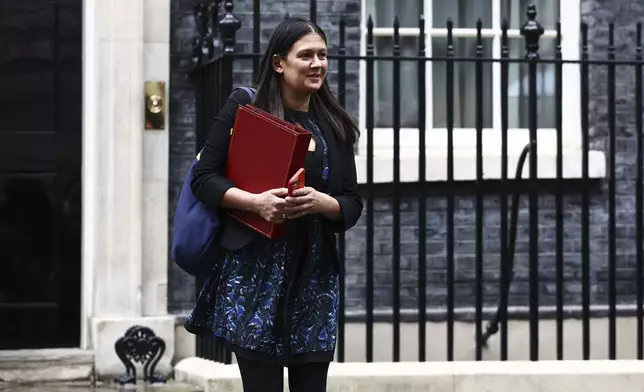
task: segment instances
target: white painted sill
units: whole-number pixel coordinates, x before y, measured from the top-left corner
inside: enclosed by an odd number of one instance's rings
[[[454,144],[454,181],[476,181],[476,129],[460,129],[455,131]],[[426,182],[447,182],[447,130],[434,128],[426,130]],[[374,183],[393,183],[393,141],[394,131],[390,128],[379,128],[374,131]],[[419,181],[419,141],[417,129],[401,129],[400,134],[400,183],[413,183]],[[556,131],[552,129],[539,129],[537,137],[538,151],[537,164],[537,174],[539,179],[556,179],[557,175]],[[571,126],[563,135],[563,179],[582,179],[582,161],[581,130]],[[483,180],[501,180],[501,132],[493,129],[485,129],[482,134]],[[508,132],[507,144],[508,158],[507,174],[509,179],[514,179],[520,154],[524,147],[529,141],[529,132],[525,129],[513,129]],[[362,130],[362,135],[357,144],[356,164],[358,183],[365,184],[367,179],[367,143],[366,130]],[[589,154],[589,178],[593,179],[604,178],[606,174],[606,159],[603,151],[591,150]],[[529,153],[523,167],[522,178],[529,178]]]
[[[469,181],[476,180],[476,149],[465,148],[454,151],[454,181]],[[447,181],[447,156],[444,151],[437,151],[433,149],[427,149],[426,168],[426,182],[442,182]],[[393,183],[393,152],[380,150],[375,152],[374,156],[373,183]],[[401,151],[400,168],[400,183],[413,183],[419,181],[419,164],[418,153],[414,154],[408,151]],[[582,179],[582,151],[578,149],[565,149],[563,153],[563,179]],[[557,171],[556,151],[543,150],[538,152],[538,170],[537,174],[539,179],[556,179]],[[501,154],[497,152],[484,151],[483,158],[483,180],[494,180],[501,179]],[[605,154],[601,151],[589,151],[589,179],[605,178],[606,170]],[[367,161],[366,156],[358,154],[356,158],[356,164],[358,183],[363,184],[367,183]],[[512,152],[508,157],[508,179],[514,179],[521,151]],[[529,153],[523,166],[522,178],[529,178]]]

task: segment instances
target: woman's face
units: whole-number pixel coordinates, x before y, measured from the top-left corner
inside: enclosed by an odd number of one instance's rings
[[[320,35],[314,32],[304,36],[294,43],[286,57],[275,57],[274,64],[275,71],[283,75],[283,82],[285,87],[297,93],[305,93],[310,94],[320,89],[326,76],[328,67],[327,52],[327,47],[324,41]]]

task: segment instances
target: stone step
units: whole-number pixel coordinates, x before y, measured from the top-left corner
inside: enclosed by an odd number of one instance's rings
[[[93,372],[94,360],[93,352],[79,349],[39,349],[37,350],[0,350],[0,382],[32,382],[90,380]]]

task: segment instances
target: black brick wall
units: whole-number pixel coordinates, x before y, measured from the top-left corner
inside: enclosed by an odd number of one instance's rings
[[[635,208],[634,72],[621,67],[617,72],[617,197],[618,303],[633,303],[635,294],[634,272],[635,262]],[[173,0],[173,24],[171,106],[171,219],[178,188],[194,150],[194,94],[183,73],[189,56],[193,22],[188,2]],[[616,22],[617,58],[634,55],[634,32],[637,21],[644,20],[644,3],[638,0],[582,0],[581,12],[583,20],[589,24],[590,49],[591,57],[606,56],[608,22]],[[475,215],[473,185],[459,184],[455,216],[456,267],[455,300],[458,307],[473,307],[475,302]],[[428,258],[427,286],[428,306],[441,309],[445,303],[445,266],[446,202],[444,185],[435,183],[427,200]],[[595,183],[592,191],[590,221],[592,304],[607,304],[608,217],[607,180]],[[540,305],[555,305],[555,203],[553,189],[545,182],[540,189],[539,210],[539,249]],[[404,186],[405,196],[401,206],[402,238],[401,250],[402,306],[416,309],[418,273],[417,265],[418,209],[413,186]],[[391,242],[392,206],[387,197],[380,197],[375,204],[375,288],[376,307],[387,310],[392,305]],[[581,304],[581,214],[580,193],[565,194],[565,303],[571,305]],[[484,220],[484,303],[493,306],[497,301],[500,255],[498,190],[493,184],[486,190]],[[351,311],[365,310],[365,218],[361,222],[347,234],[347,309]],[[606,68],[591,66],[590,139],[592,148],[608,152],[607,95]],[[349,51],[355,53],[359,50],[359,1],[318,0],[318,20],[329,36],[332,50],[337,39],[337,17],[329,13],[344,10],[348,17]],[[515,262],[515,277],[511,290],[510,305],[528,306],[528,215],[526,196],[521,198]],[[282,18],[286,9],[293,15],[308,15],[308,0],[284,1],[264,0],[262,4],[263,30],[262,39],[266,39],[275,23]],[[193,283],[171,264],[169,274],[169,305],[172,312],[189,310],[192,305]],[[240,50],[251,51],[250,3],[237,0],[235,13],[245,24],[238,34]],[[347,101],[352,114],[356,115],[358,99],[357,63],[349,65]],[[238,62],[235,83],[247,83],[251,63]],[[566,188],[575,191],[579,186],[571,182]],[[335,85],[335,75],[330,75],[331,81]]]
[[[617,95],[616,221],[617,273],[617,302],[623,304],[633,304],[635,299],[635,165],[636,159],[634,70],[621,66],[616,73]],[[589,24],[589,50],[592,58],[606,58],[608,39],[608,24],[614,21],[616,53],[617,58],[633,58],[635,51],[635,28],[638,21],[644,20],[644,3],[638,0],[582,0],[581,11],[583,21]],[[456,201],[455,224],[455,302],[457,307],[470,308],[475,305],[475,208],[474,185],[460,184]],[[446,304],[446,248],[446,202],[444,185],[433,184],[427,199],[427,306],[438,310]],[[603,305],[608,303],[608,180],[603,180],[593,185],[590,201],[590,241],[591,305]],[[565,185],[569,192],[564,199],[564,280],[564,300],[566,305],[580,305],[582,292],[581,276],[581,200],[578,184],[571,182]],[[553,188],[544,182],[540,188],[539,209],[539,248],[540,305],[554,307],[556,298],[555,281],[555,200]],[[382,310],[391,309],[393,301],[391,268],[392,262],[392,203],[383,197],[375,203],[375,304]],[[402,238],[401,251],[401,303],[403,308],[416,309],[418,299],[418,205],[416,197],[407,197],[401,205]],[[498,190],[491,184],[484,201],[484,305],[495,306],[498,300],[500,265],[500,212]],[[590,66],[590,148],[605,151],[608,160],[608,88],[606,67]],[[361,311],[365,305],[365,226],[364,214],[361,224],[347,235],[347,309]],[[523,195],[520,203],[515,264],[515,277],[511,287],[509,305],[514,306],[528,306],[528,253],[529,245],[527,196]]]

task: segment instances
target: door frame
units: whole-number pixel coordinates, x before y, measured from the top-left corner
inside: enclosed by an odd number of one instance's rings
[[[96,253],[96,212],[98,208],[98,172],[99,174],[97,144],[96,139],[98,113],[96,104],[99,80],[98,69],[98,46],[99,40],[97,6],[97,0],[82,0],[83,9],[82,34],[83,79],[82,110],[82,218],[82,250],[81,263],[82,267],[81,290],[81,327],[80,348],[85,349],[91,349],[90,321],[93,310],[94,284],[94,269],[93,260]]]

